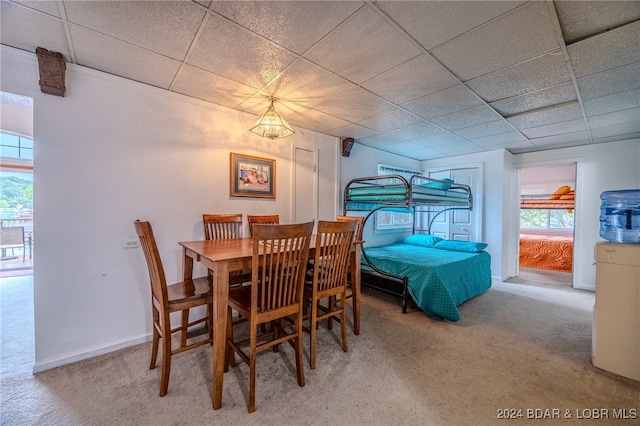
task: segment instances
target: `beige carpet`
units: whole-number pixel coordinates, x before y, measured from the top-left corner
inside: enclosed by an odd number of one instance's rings
[[[599,425],[612,424],[612,420],[577,419],[575,415],[594,408],[635,410],[640,417],[640,384],[593,368],[590,358],[593,293],[576,290],[563,285],[539,283],[495,284],[489,291],[460,306],[462,319],[456,323],[431,319],[415,308],[403,316],[397,300],[380,297],[380,293],[364,292],[361,336],[348,335],[350,352],[343,353],[333,335],[321,327],[316,371],[305,368],[307,386],[297,387],[291,350],[287,345],[277,354],[267,351],[258,358],[257,412],[248,415],[246,408],[247,368],[242,363],[225,375],[222,409],[211,409],[211,350],[209,346],[174,358],[168,396],[158,397],[159,369],[148,370],[150,344],[144,344],[34,375],[30,373],[33,364],[32,313],[19,313],[21,301],[32,297],[30,277],[0,279],[2,311],[1,425],[251,425],[370,425],[417,424],[427,425],[560,424]],[[563,418],[546,420],[527,419],[527,409],[559,409]],[[498,413],[505,409],[522,410],[523,419],[498,420]],[[615,424],[640,425],[640,419],[617,420]],[[564,419],[567,409],[573,419]]]

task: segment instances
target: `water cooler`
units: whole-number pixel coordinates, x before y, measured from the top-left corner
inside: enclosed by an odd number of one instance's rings
[[[601,196],[602,202],[600,235],[609,241],[598,242],[595,246],[596,274],[596,289],[592,335],[592,362],[594,366],[640,382],[640,190],[605,191]]]

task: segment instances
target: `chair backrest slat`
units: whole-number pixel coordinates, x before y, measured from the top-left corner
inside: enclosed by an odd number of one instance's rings
[[[275,225],[255,224],[253,230],[252,284],[252,309],[259,313],[263,314],[282,309],[301,303],[306,262],[308,258],[310,243],[314,222],[286,225]]]

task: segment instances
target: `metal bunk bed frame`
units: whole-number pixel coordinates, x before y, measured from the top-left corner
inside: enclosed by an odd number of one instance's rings
[[[420,185],[419,181],[428,182],[447,183],[421,175],[412,175],[409,180],[400,175],[380,175],[353,179],[346,185],[343,197],[343,211],[345,215],[349,211],[368,211],[363,221],[363,229],[371,215],[381,210],[402,208],[413,211],[412,235],[416,233],[416,213],[427,213],[431,215],[426,231],[430,233],[433,222],[440,214],[453,210],[473,210],[473,198],[469,185],[451,183],[449,190],[463,190],[467,195],[466,202],[454,203],[444,203],[436,201],[414,200],[412,189],[413,185]],[[400,297],[402,301],[402,312],[406,314],[410,297],[408,290],[408,277],[389,273],[376,267],[367,255],[363,243],[361,251],[364,264],[374,272],[362,271],[362,284],[366,286],[394,296]],[[404,186],[405,199],[378,201],[371,200],[367,202],[362,201],[360,203],[377,206],[370,209],[350,209],[348,204],[355,201],[349,200],[349,191],[354,184],[365,186],[370,185],[371,188],[389,186],[375,183],[375,181],[394,179]],[[437,211],[419,209],[425,206],[446,207]]]

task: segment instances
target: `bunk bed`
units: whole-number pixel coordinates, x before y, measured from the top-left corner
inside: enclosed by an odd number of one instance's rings
[[[343,205],[345,215],[349,212],[365,212],[364,225],[375,212],[382,210],[414,213],[412,234],[401,242],[375,247],[362,247],[362,285],[402,298],[402,313],[407,313],[408,302],[412,299],[426,314],[457,322],[460,317],[457,306],[469,299],[487,290],[491,285],[490,254],[483,250],[487,244],[459,241],[449,241],[429,234],[433,221],[442,213],[452,210],[472,210],[473,200],[470,187],[447,180],[437,180],[415,174],[408,180],[399,175],[385,175],[353,179],[345,187]],[[427,234],[416,233],[416,219],[417,214],[428,214]]]
[[[519,242],[519,266],[555,271],[572,272],[573,235],[561,235],[530,231],[525,232],[521,231]],[[575,191],[560,190],[567,187],[561,187],[557,190],[564,193],[521,195],[520,209],[565,209],[572,212],[574,208]]]

